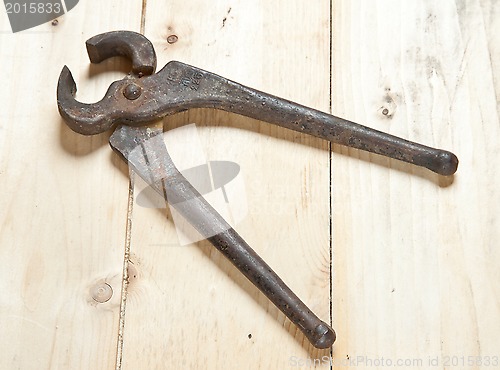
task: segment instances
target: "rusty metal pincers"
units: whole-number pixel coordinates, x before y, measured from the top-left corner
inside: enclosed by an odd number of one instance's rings
[[[379,154],[427,168],[441,175],[451,175],[457,170],[458,158],[450,152],[429,147],[402,139],[242,85],[210,72],[176,61],[170,62],[156,74],[156,54],[150,41],[141,34],[128,31],[114,31],[91,37],[86,44],[91,63],[97,63],[114,56],[124,56],[132,60],[132,71],[127,77],[111,84],[103,99],[93,104],[85,104],[75,100],[76,85],[69,69],[65,66],[60,75],[57,90],[58,110],[71,129],[81,134],[92,135],[104,132],[119,124],[110,139],[111,146],[129,165],[172,205],[205,237],[222,253],[298,327],[316,348],[329,348],[336,339],[335,331],[313,313],[308,308],[225,220],[206,201],[175,167],[167,151],[161,135],[161,129],[145,126],[162,117],[193,108],[214,108],[254,118],[344,145]],[[141,155],[131,155],[138,146],[142,148]]]

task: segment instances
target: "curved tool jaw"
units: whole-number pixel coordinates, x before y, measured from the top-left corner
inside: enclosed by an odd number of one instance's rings
[[[110,108],[105,102],[116,94],[117,90],[120,90],[119,86],[124,83],[121,81],[117,81],[112,84],[108,90],[104,98],[99,102],[90,104],[82,103],[76,100],[75,96],[77,89],[76,84],[70,71],[67,66],[64,66],[59,78],[57,90],[57,99],[58,109],[68,126],[75,132],[85,135],[92,135],[104,132],[113,127],[114,115]]]
[[[132,63],[131,77],[112,83],[102,100],[96,103],[88,104],[78,102],[75,98],[77,87],[69,68],[64,66],[59,77],[57,89],[57,100],[59,112],[71,129],[81,134],[90,135],[101,133],[111,128],[116,120],[120,112],[120,107],[116,100],[123,100],[124,88],[134,79],[153,74],[156,68],[156,55],[152,43],[145,37],[138,33],[127,31],[115,31],[101,34],[90,38],[86,43],[87,51],[91,63],[98,63],[115,56],[122,56],[128,58]]]
[[[115,56],[124,56],[132,62],[132,73],[138,77],[154,74],[157,60],[153,45],[146,37],[139,33],[128,31],[111,31],[93,37],[86,41],[86,46],[88,55],[91,62],[96,64]]]

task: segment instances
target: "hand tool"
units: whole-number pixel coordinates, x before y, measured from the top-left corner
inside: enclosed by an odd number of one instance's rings
[[[75,100],[76,85],[69,69],[65,66],[60,75],[57,90],[57,99],[59,111],[69,127],[80,134],[91,135],[102,133],[120,124],[110,138],[111,147],[147,182],[171,204],[205,237],[223,254],[297,326],[316,348],[329,348],[335,340],[335,333],[331,327],[316,316],[217,212],[206,201],[181,174],[174,165],[163,142],[160,129],[145,126],[153,121],[168,115],[194,108],[215,108],[261,120],[337,143],[379,154],[427,168],[441,175],[452,175],[457,169],[459,159],[452,153],[408,141],[242,85],[207,71],[175,61],[170,62],[156,74],[156,56],[152,43],[141,34],[128,31],[114,31],[92,37],[86,44],[91,63],[97,63],[114,56],[124,56],[132,61],[132,72],[123,79],[112,83],[102,100],[93,104],[85,104]]]

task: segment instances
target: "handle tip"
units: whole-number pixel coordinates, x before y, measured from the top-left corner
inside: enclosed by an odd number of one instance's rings
[[[441,153],[437,156],[436,161],[434,165],[434,169],[430,169],[444,176],[450,176],[454,174],[457,170],[459,161],[456,155],[450,152],[446,151],[441,151]]]
[[[319,349],[324,349],[328,348],[332,346],[336,339],[336,334],[334,330],[330,326],[323,322],[317,326],[311,336],[311,342],[313,346]]]
[[[432,149],[427,153],[414,157],[414,164],[419,165],[425,167],[434,172],[441,175],[446,176],[450,176],[454,174],[457,170],[459,161],[456,155],[448,151],[436,149]]]

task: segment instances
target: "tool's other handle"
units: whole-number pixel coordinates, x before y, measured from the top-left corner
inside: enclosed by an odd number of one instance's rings
[[[168,179],[166,187],[169,200],[174,197],[174,207],[194,226],[201,232],[206,234],[208,240],[246,277],[278,308],[299,328],[313,345],[318,348],[328,348],[334,343],[336,336],[332,328],[316,316],[292,291],[260,256],[256,253],[234,229],[227,224],[224,220],[199,194],[196,190],[186,183],[185,179],[178,177],[174,179]],[[212,236],[207,236],[221,229],[223,230]],[[210,221],[207,222],[207,215],[210,215]],[[178,187],[182,187],[182,192],[178,191]]]
[[[313,345],[318,348],[329,348],[335,340],[336,336],[332,328],[316,316],[292,291],[271,268],[219,214],[178,171],[174,175],[171,170],[164,182],[163,187],[167,197],[167,201],[225,256],[244,275],[277,307],[299,328]]]
[[[244,240],[232,227],[209,238],[206,238],[227,258],[278,308],[300,329],[312,344],[314,346],[321,349],[328,348],[335,342],[336,335],[333,329],[327,324],[321,320],[306,306],[267,264],[263,260]],[[203,198],[198,198],[200,202],[204,202]]]
[[[334,343],[336,336],[334,330],[327,324],[321,320],[302,302],[271,268],[199,193],[177,169],[171,159],[164,144],[162,135],[144,129],[123,126],[116,130],[110,139],[110,144],[134,169],[147,182],[171,204],[203,237],[207,239],[263,293],[277,307],[299,328],[313,345],[318,348],[328,348]],[[150,138],[142,137],[139,135],[150,135]],[[140,149],[132,152],[133,147]]]

